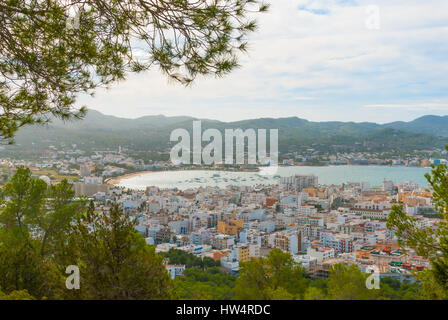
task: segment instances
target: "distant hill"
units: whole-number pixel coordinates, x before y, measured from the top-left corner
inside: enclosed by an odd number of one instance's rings
[[[252,128],[279,129],[279,142],[281,151],[296,150],[301,147],[310,146],[321,149],[340,147],[357,150],[401,150],[405,151],[435,147],[442,147],[448,143],[448,117],[424,116],[413,121],[407,122],[395,122],[382,125],[369,122],[358,123],[352,122],[314,122],[296,117],[280,118],[264,118],[230,122],[202,119],[202,129],[215,128],[222,131],[227,128]],[[191,132],[193,117],[182,116],[174,117],[168,117],[161,115],[140,117],[136,119],[129,119],[106,115],[94,110],[90,110],[84,119],[65,123],[60,120],[55,120],[47,126],[33,126],[22,128],[17,135],[16,145],[6,149],[16,151],[45,148],[51,145],[58,145],[62,143],[67,145],[74,144],[87,148],[100,149],[110,147],[114,148],[118,145],[123,145],[140,150],[165,149],[169,146],[169,138],[171,131],[177,128],[185,128]]]
[[[115,116],[105,115],[95,110],[89,110],[85,119],[65,122],[58,119],[53,120],[50,126],[52,127],[77,130],[90,130],[97,131],[102,130],[106,131],[113,130],[132,130],[145,129],[149,127],[154,128],[161,127],[180,122],[188,121],[194,119],[191,117],[183,116],[173,117],[169,117],[162,115],[146,116],[135,119],[120,118]]]
[[[441,116],[427,115],[408,122],[395,122],[384,125],[384,126],[406,131],[422,133],[445,137],[448,137],[448,116]]]

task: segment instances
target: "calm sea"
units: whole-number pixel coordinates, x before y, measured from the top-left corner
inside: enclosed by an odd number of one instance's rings
[[[379,166],[337,166],[317,167],[295,166],[293,167],[280,167],[276,173],[268,172],[262,169],[260,173],[247,172],[210,171],[206,170],[178,171],[168,171],[148,173],[122,180],[119,185],[133,189],[144,189],[148,186],[157,186],[161,188],[177,188],[183,190],[190,188],[195,188],[209,186],[215,186],[223,188],[229,185],[248,186],[276,184],[280,176],[291,176],[297,174],[313,174],[318,176],[319,184],[340,184],[348,182],[368,182],[373,186],[381,185],[384,180],[390,180],[396,183],[401,182],[412,181],[418,183],[423,187],[427,186],[427,182],[423,174],[430,172],[430,168],[393,167]]]

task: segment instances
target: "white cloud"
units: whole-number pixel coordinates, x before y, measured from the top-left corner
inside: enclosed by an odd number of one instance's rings
[[[399,109],[420,110],[448,110],[448,103],[423,103],[415,104],[410,103],[412,104],[382,104],[370,105],[366,105],[363,107],[370,108],[386,108]]]
[[[260,30],[252,36],[249,55],[241,57],[242,68],[223,78],[199,79],[190,89],[169,82],[156,70],[143,74],[130,76],[128,80],[114,86],[109,91],[99,91],[94,99],[82,98],[81,102],[105,113],[131,117],[161,113],[169,115],[181,114],[225,120],[232,120],[265,116],[298,116],[319,120],[391,121],[403,116],[403,110],[409,111],[408,116],[417,116],[412,111],[444,110],[444,107],[424,103],[448,98],[447,65],[448,43],[448,2],[444,0],[394,0],[360,1],[338,0],[272,0],[270,12],[259,17]],[[365,25],[367,17],[365,7],[373,4],[380,8],[381,30],[368,30]],[[378,106],[398,106],[402,106],[399,113],[377,114]],[[391,110],[396,107],[386,107]]]

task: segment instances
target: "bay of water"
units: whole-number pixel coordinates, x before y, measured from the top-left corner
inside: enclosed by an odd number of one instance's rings
[[[313,174],[318,176],[319,184],[340,184],[348,182],[368,182],[373,186],[380,186],[384,180],[390,180],[396,183],[410,181],[418,183],[423,187],[427,187],[427,182],[423,174],[430,172],[430,168],[395,167],[381,166],[332,166],[320,167],[292,166],[290,167],[279,167],[276,172],[269,171],[269,168],[262,168],[260,172],[239,172],[219,171],[201,170],[179,171],[169,171],[145,173],[137,176],[121,180],[118,185],[133,189],[144,189],[148,186],[156,186],[160,188],[177,188],[181,190],[200,187],[213,186],[224,188],[230,185],[244,186],[267,185],[278,183],[279,177],[290,176],[297,174]]]

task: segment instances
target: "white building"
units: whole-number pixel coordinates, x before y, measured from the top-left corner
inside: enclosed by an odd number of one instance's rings
[[[316,257],[313,257],[309,255],[294,255],[293,257],[294,261],[301,264],[306,270],[310,270],[312,268],[316,266],[318,261]]]
[[[296,176],[286,177],[282,177],[280,180],[280,184],[287,189],[293,190],[302,191],[303,188],[310,187],[317,187],[318,185],[318,177],[314,175],[294,175]]]
[[[316,259],[319,264],[327,260],[329,260],[335,257],[335,251],[333,248],[321,247],[309,247],[307,250],[307,255]]]
[[[168,272],[169,272],[171,279],[174,279],[175,277],[182,276],[185,270],[185,265],[166,265],[165,267]]]

